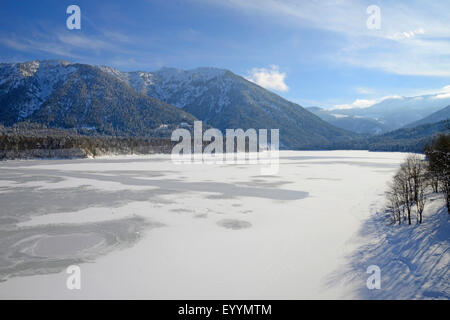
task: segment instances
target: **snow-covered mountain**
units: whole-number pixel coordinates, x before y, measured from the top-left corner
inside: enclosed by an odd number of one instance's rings
[[[109,67],[102,66],[98,67],[124,81],[137,91],[156,98],[181,108],[185,108],[193,104],[203,104],[209,91],[213,89],[218,91],[213,94],[218,96],[219,103],[213,106],[215,111],[220,111],[220,109],[231,102],[226,97],[231,85],[231,81],[222,78],[227,72],[226,70],[211,68],[199,68],[186,71],[173,68],[163,68],[155,72],[120,72],[119,70]]]
[[[16,122],[27,120],[44,123],[53,127],[70,128],[89,128],[94,129],[101,133],[133,135],[159,135],[158,128],[162,127],[167,128],[176,127],[184,122],[192,123],[196,118],[175,107],[164,103],[157,99],[138,93],[123,82],[94,66],[53,60],[49,61],[33,61],[22,63],[0,63],[0,123],[10,125]]]
[[[418,121],[409,124],[404,128],[411,128],[426,124],[435,123],[441,121],[450,119],[450,105],[446,107],[436,112],[435,112],[428,116]]]
[[[422,119],[450,104],[450,95],[444,94],[387,99],[369,108],[328,110],[316,108],[307,110],[227,70],[212,68],[199,68],[187,71],[173,68],[163,68],[155,72],[122,72],[111,67],[86,65],[56,60],[0,64],[0,123],[8,125],[25,120],[40,122],[54,127],[91,128],[101,133],[132,135],[160,135],[162,130],[167,136],[171,129],[191,122],[196,118],[222,130],[229,128],[255,128],[280,129],[281,146],[287,148],[319,148],[356,137],[351,132],[377,134],[393,130]]]
[[[22,120],[26,118],[39,108],[50,95],[56,87],[58,83],[66,81],[69,76],[77,70],[71,64],[65,61],[50,60],[48,61],[31,61],[23,63],[8,64],[4,63],[0,63],[0,97],[8,97],[7,102],[2,99],[2,112],[4,109],[3,104],[8,104],[17,114],[17,120]]]
[[[307,110],[315,114],[325,121],[326,121],[335,126],[343,129],[362,134],[380,134],[384,132],[389,131],[389,128],[382,122],[376,119],[368,117],[356,116],[348,115],[318,107],[308,107]]]
[[[89,128],[100,133],[128,135],[160,135],[162,130],[167,136],[176,127],[191,123],[197,118],[209,125],[222,130],[229,128],[280,129],[280,146],[286,148],[319,148],[352,138],[354,134],[333,126],[299,106],[227,70],[212,68],[199,68],[187,71],[171,68],[163,68],[155,72],[123,72],[110,67],[72,63],[64,61],[32,61],[23,63],[0,64],[0,123],[7,125],[26,120],[42,123],[53,127],[68,128]]]
[[[116,69],[108,67],[99,67],[103,70],[123,81],[139,92],[176,106],[214,127],[223,130],[229,128],[241,128],[245,130],[249,128],[255,128],[280,129],[280,143],[286,148],[314,148],[354,137],[352,133],[335,127],[322,120],[295,103],[290,102],[271,92],[227,70],[212,68],[199,68],[187,71],[171,68],[163,68],[155,72],[121,72]]]
[[[387,130],[395,130],[414,122],[418,121],[442,109],[450,104],[450,94],[446,93],[436,93],[438,94],[410,97],[398,97],[386,99],[370,107],[366,108],[339,109],[331,110],[333,114],[345,115],[349,116],[367,118],[375,120],[384,125]]]

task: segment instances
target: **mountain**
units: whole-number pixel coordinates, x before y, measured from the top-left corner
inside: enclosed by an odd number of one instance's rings
[[[300,149],[305,148],[316,148],[334,141],[342,141],[353,138],[355,134],[333,126],[296,104],[288,101],[273,93],[227,70],[212,68],[200,68],[186,71],[172,68],[164,68],[155,72],[121,72],[116,69],[108,67],[99,67],[139,92],[176,106],[191,114],[210,125],[221,130],[241,128],[245,130],[249,128],[255,128],[280,129],[280,146],[284,148]]]
[[[317,107],[308,107],[307,110],[315,114],[325,121],[337,127],[351,131],[356,133],[365,134],[379,134],[388,131],[388,128],[382,122],[375,119],[358,116],[353,116],[334,112],[334,110],[328,110],[323,108]]]
[[[196,119],[191,115],[178,108],[138,92],[115,77],[94,66],[53,60],[49,61],[33,61],[22,63],[0,63],[0,124],[9,125],[25,120],[45,124],[51,127],[89,129],[105,134],[156,136],[169,135],[169,129],[192,122]]]
[[[444,120],[450,119],[450,105],[418,121],[412,123],[405,126],[405,128],[410,128],[419,126],[424,124],[435,123]]]
[[[368,146],[366,147],[371,151],[394,151],[417,152],[423,152],[425,146],[437,135],[443,133],[450,133],[450,120],[445,120],[436,123],[426,124],[411,128],[403,128],[381,135],[369,138],[367,142]]]
[[[420,125],[412,128],[403,128],[388,132],[380,135],[368,136],[342,142],[332,143],[324,147],[324,149],[337,150],[361,150],[378,151],[401,152],[415,152],[422,153],[426,145],[433,140],[433,138],[440,134],[450,134],[450,120],[444,120],[439,122]]]
[[[360,117],[373,119],[383,124],[385,128],[384,131],[388,131],[398,129],[413,122],[418,121],[426,117],[450,104],[450,94],[446,93],[437,93],[439,94],[410,97],[398,97],[386,99],[370,107],[366,108],[338,109],[331,110],[334,114],[351,116],[356,117]]]
[[[200,68],[187,71],[171,68],[164,68],[155,72],[121,72],[113,68],[52,60],[48,61],[33,61],[22,63],[0,64],[0,124],[9,125],[22,121],[41,123],[53,128],[74,128],[82,130],[92,130],[101,134],[133,136],[168,136],[172,129],[179,127],[189,127],[196,118],[204,121],[206,126],[212,126],[222,130],[230,128],[280,129],[280,147],[297,149],[302,148],[318,148],[331,142],[344,141],[356,137],[353,133],[334,127],[301,107],[227,70],[212,68]]]

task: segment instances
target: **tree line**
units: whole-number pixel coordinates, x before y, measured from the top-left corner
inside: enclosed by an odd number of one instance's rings
[[[386,211],[391,215],[393,222],[400,224],[405,223],[411,225],[415,215],[417,224],[423,223],[423,214],[427,199],[428,193],[442,193],[446,202],[447,210],[450,215],[450,135],[441,134],[425,147],[425,159],[423,156],[416,154],[409,155],[396,174],[389,186],[389,190],[386,194],[387,198],[387,202]]]
[[[174,143],[170,139],[162,138],[132,137],[127,137],[109,136],[92,134],[88,135],[73,129],[68,129],[48,128],[44,125],[33,123],[20,123],[10,127],[5,127],[0,124],[0,160],[13,159],[38,158],[83,158],[89,156],[97,156],[105,154],[139,154],[168,153],[172,150]]]

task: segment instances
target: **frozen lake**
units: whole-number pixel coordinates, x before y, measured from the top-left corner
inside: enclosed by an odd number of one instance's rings
[[[398,153],[372,153],[361,151],[298,152],[282,150],[278,175],[262,176],[258,165],[222,165],[174,164],[167,155],[115,157],[80,160],[46,160],[12,161],[0,163],[0,278],[0,298],[75,298],[221,299],[267,299],[355,298],[358,288],[367,286],[364,280],[344,285],[330,280],[361,242],[358,232],[368,218],[383,206],[386,185],[406,155]],[[68,290],[66,267],[76,264],[81,268],[81,290]]]

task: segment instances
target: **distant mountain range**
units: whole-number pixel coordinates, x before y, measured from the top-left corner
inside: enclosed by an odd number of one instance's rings
[[[427,144],[431,142],[432,138],[442,133],[450,134],[450,120],[444,120],[436,123],[429,123],[410,128],[403,128],[381,135],[371,137],[367,141],[367,149],[373,151],[407,151],[422,152]]]
[[[444,120],[439,122],[425,124],[411,128],[403,128],[388,132],[383,134],[363,137],[359,139],[350,140],[343,143],[332,143],[324,149],[341,150],[356,150],[410,152],[423,152],[425,146],[433,140],[433,138],[441,134],[450,134],[450,120]]]
[[[72,63],[61,61],[32,61],[23,63],[0,63],[0,124],[9,125],[25,120],[45,124],[51,127],[91,129],[99,133],[136,136],[159,136],[170,135],[171,129],[179,127],[189,127],[196,118],[211,126],[221,129],[275,128],[280,129],[280,147],[295,149],[316,148],[330,143],[356,138],[355,134],[329,124],[297,104],[290,102],[267,90],[229,71],[212,68],[203,68],[187,71],[169,68],[164,68],[156,72],[122,72],[109,67]]]
[[[308,108],[308,110],[314,113],[326,121],[338,127],[360,133],[374,134],[378,134],[387,132],[401,128],[405,126],[414,126],[415,121],[419,124],[424,123],[419,121],[444,108],[450,104],[450,94],[446,93],[413,97],[399,97],[386,99],[368,108],[336,109],[330,110],[316,107]],[[447,119],[438,116],[432,122]]]
[[[426,124],[435,123],[444,120],[450,119],[450,105],[420,120],[407,125],[405,128],[411,128],[419,126]]]
[[[383,123],[377,119],[367,118],[359,116],[354,116],[348,115],[318,107],[307,107],[306,109],[320,117],[322,119],[337,127],[361,134],[380,134],[389,131],[389,128]]]
[[[387,99],[371,107],[363,109],[328,110],[316,107],[306,109],[279,96],[227,70],[212,68],[200,68],[186,71],[172,68],[164,68],[155,72],[123,72],[110,67],[89,65],[52,60],[17,63],[0,63],[0,124],[8,126],[25,121],[43,124],[51,128],[72,129],[85,133],[125,136],[156,137],[168,137],[175,128],[191,128],[194,121],[198,119],[204,121],[205,125],[221,129],[280,129],[280,147],[286,149],[312,149],[335,148],[364,148],[383,142],[402,150],[401,144],[409,145],[446,127],[436,122],[450,118],[450,100],[448,95],[432,95],[410,98]],[[382,134],[407,125],[403,130]],[[370,139],[369,135],[380,135]]]

